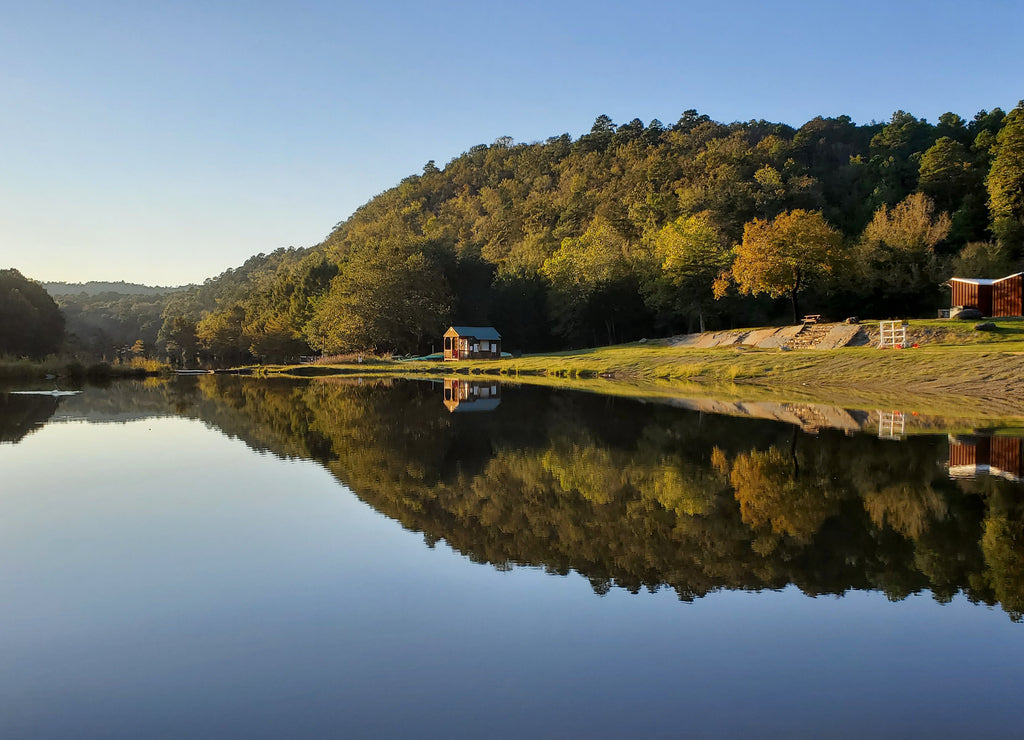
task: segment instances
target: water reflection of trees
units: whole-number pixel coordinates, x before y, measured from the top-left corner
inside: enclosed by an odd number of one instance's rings
[[[951,480],[946,471],[947,442],[944,437],[917,437],[898,443],[828,432],[812,437],[780,424],[710,416],[616,399],[527,388],[505,389],[503,405],[489,414],[448,415],[436,390],[425,384],[313,382],[299,385],[210,378],[201,381],[202,395],[220,409],[218,425],[266,450],[320,460],[361,498],[433,543],[443,540],[475,561],[506,569],[516,565],[539,566],[560,575],[575,570],[589,579],[596,591],[671,588],[685,600],[719,589],[778,588],[793,583],[809,594],[841,594],[851,589],[878,589],[895,600],[928,588],[940,602],[962,592],[975,601],[1001,605],[1016,619],[1024,609],[1024,488],[1000,479]]]
[[[58,399],[52,396],[15,394],[0,391],[0,442],[17,442],[36,429],[54,414],[58,406]]]
[[[763,589],[795,584],[808,594],[841,594],[852,589],[879,589],[895,600],[927,588],[942,602],[961,591],[974,601],[1001,605],[1016,620],[1024,611],[1024,487],[998,478],[951,480],[945,467],[948,453],[946,437],[912,437],[901,443],[830,432],[811,437],[783,424],[709,415],[617,399],[524,387],[504,389],[502,405],[488,414],[448,414],[438,388],[423,383],[322,380],[299,382],[210,377],[162,386],[138,386],[126,408],[169,411],[198,418],[262,451],[320,461],[362,499],[433,544],[442,540],[475,561],[506,569],[518,565],[542,567],[553,573],[580,572],[597,591],[671,588],[686,601],[719,589]],[[37,416],[8,412],[0,414],[6,440]],[[114,388],[97,398],[106,417],[117,416]],[[85,393],[69,403],[82,404],[91,396]]]

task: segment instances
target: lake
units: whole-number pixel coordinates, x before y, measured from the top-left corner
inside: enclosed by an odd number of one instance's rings
[[[419,382],[328,378],[294,381],[208,376],[88,387],[72,396],[0,392],[0,736],[7,738],[274,737],[886,737],[1023,735],[1019,697],[1024,678],[1024,488],[1019,481],[1024,440],[1004,431],[959,422],[956,429],[903,413],[681,399],[671,405],[496,382]]]

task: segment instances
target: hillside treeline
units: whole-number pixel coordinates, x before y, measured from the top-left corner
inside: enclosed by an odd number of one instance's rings
[[[1012,111],[981,111],[969,121],[947,112],[935,124],[898,110],[887,123],[856,125],[847,117],[813,119],[799,128],[763,121],[723,124],[690,110],[672,125],[634,120],[620,125],[601,115],[590,132],[574,140],[566,134],[526,145],[503,136],[490,145],[476,145],[441,168],[434,163],[363,205],[315,248],[278,250],[164,300],[158,328],[151,325],[144,342],[185,362],[281,361],[302,354],[374,350],[413,354],[439,348],[439,337],[449,323],[496,325],[507,349],[527,351],[593,345],[706,328],[752,325],[791,319],[809,311],[837,319],[854,314],[881,318],[928,315],[947,300],[940,284],[955,272],[980,277],[998,277],[1019,267],[1024,250],[1024,102]]]

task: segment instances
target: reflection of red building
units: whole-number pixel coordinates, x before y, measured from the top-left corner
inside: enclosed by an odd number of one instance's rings
[[[996,475],[1010,480],[1017,481],[1024,479],[1024,438],[997,436],[977,436],[975,437],[951,437],[949,443],[949,475],[955,478],[968,478],[984,474]]]

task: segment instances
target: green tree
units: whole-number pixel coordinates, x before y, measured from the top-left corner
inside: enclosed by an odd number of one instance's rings
[[[617,314],[622,314],[622,298],[636,286],[630,280],[631,274],[628,242],[608,220],[598,217],[580,238],[565,238],[556,252],[544,262],[541,272],[551,285],[549,297],[550,310],[557,332],[577,342],[586,341],[588,333],[595,338],[598,327],[603,328],[610,344],[615,341]]]
[[[994,242],[973,242],[965,245],[955,259],[952,272],[956,276],[992,279],[1002,277],[1011,273],[1013,269],[1013,259],[1004,248]]]
[[[949,137],[941,137],[927,150],[921,156],[919,172],[920,189],[934,200],[940,209],[952,213],[959,205],[972,183],[973,179],[970,158],[967,148],[959,142]]]
[[[969,129],[964,119],[959,115],[952,112],[946,112],[939,116],[935,129],[936,136],[940,138],[949,138],[965,145],[969,145],[974,136]]]
[[[905,253],[922,253],[932,251],[948,235],[950,228],[950,218],[946,212],[935,213],[935,204],[929,197],[921,193],[916,193],[909,196],[891,209],[883,205],[876,212],[872,220],[865,229],[864,240],[873,244],[882,244]]]
[[[249,341],[244,335],[243,328],[245,317],[244,308],[239,304],[235,304],[228,308],[215,311],[200,321],[196,328],[196,335],[200,346],[216,364],[235,364],[247,360]]]
[[[425,253],[416,250],[410,254],[406,248],[393,243],[383,242],[360,251],[344,265],[325,296],[317,302],[312,318],[305,327],[305,335],[310,346],[327,354],[362,350],[407,352],[417,352],[429,348],[430,342],[439,340],[449,319],[451,297],[443,274],[436,263]]]
[[[871,140],[871,163],[874,174],[878,179],[874,195],[876,205],[897,202],[916,189],[918,172],[917,157],[932,145],[934,130],[924,119],[919,119],[899,109],[892,116],[889,122]]]
[[[817,280],[832,274],[841,257],[842,236],[828,224],[820,213],[798,209],[781,214],[772,221],[755,219],[745,225],[742,242],[736,248],[731,277],[742,294],[767,294],[775,298],[788,296],[791,300],[794,322],[799,320],[798,295]],[[715,287],[715,294],[719,299],[725,295],[725,283],[719,280]]]
[[[705,331],[705,316],[714,299],[712,285],[719,274],[728,269],[731,259],[731,251],[723,247],[721,234],[705,214],[677,219],[660,230],[653,239],[653,253],[660,267],[649,291],[649,299],[657,308],[664,310],[672,308],[689,317],[696,315],[700,331]]]
[[[596,118],[590,133],[580,138],[579,143],[580,147],[586,151],[600,151],[605,149],[611,144],[617,127],[609,116],[602,114]]]
[[[169,356],[180,362],[181,367],[187,368],[195,357],[198,349],[198,342],[196,334],[196,324],[187,317],[181,314],[166,317],[157,340],[165,346]]]
[[[1010,249],[1014,257],[1019,257],[1024,249],[1024,99],[1006,117],[996,139],[993,158],[987,180],[987,185],[993,230],[1000,242]]]
[[[24,277],[15,269],[0,270],[0,355],[5,354],[38,358],[57,351],[64,340],[64,317],[54,301],[41,285]]]
[[[949,277],[950,268],[947,260],[936,253],[936,248],[949,234],[951,222],[947,213],[935,213],[934,202],[922,193],[913,193],[891,209],[883,205],[877,211],[865,230],[857,254],[861,274],[865,279],[865,285],[873,288],[879,301],[876,309],[891,315],[894,306],[898,306],[900,313],[913,313],[933,308],[941,301],[940,283]]]
[[[248,341],[250,354],[262,362],[286,362],[294,359],[307,351],[308,347],[300,332],[287,314],[275,314],[244,326],[243,333],[246,341]]]

